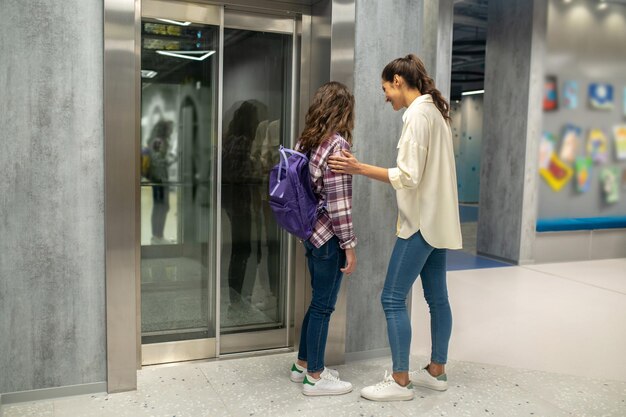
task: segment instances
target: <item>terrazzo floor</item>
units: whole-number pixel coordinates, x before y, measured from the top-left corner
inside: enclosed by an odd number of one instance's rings
[[[288,380],[288,370],[295,357],[294,352],[271,355],[143,368],[138,375],[138,390],[128,393],[87,395],[30,403],[23,403],[4,407],[4,417],[145,417],[292,416],[505,416],[546,416],[550,417],[571,416],[626,416],[626,382],[593,379],[460,361],[450,361],[448,368],[450,387],[445,393],[416,388],[416,397],[412,401],[388,403],[371,402],[360,397],[359,390],[366,385],[378,382],[391,363],[388,357],[353,362],[337,367],[343,379],[351,381],[356,388],[353,392],[344,396],[308,398],[301,394],[300,386]],[[412,368],[424,362],[425,357],[412,357]]]

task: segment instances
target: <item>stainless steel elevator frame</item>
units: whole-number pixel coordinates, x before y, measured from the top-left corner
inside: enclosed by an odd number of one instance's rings
[[[141,367],[140,276],[140,194],[139,186],[140,78],[140,50],[141,0],[104,0],[104,87],[105,223],[107,359],[107,391],[112,392],[135,390],[137,385],[136,370]],[[299,108],[293,108],[292,128],[296,134],[301,130],[311,94],[324,82],[331,80],[341,81],[353,89],[355,0],[289,1],[254,0],[237,0],[226,2],[196,0],[186,2],[252,12],[266,11],[291,16],[297,15],[294,40],[299,39],[299,65],[295,69],[299,77],[299,101],[293,88],[292,103],[299,102]],[[292,242],[289,254],[289,273],[294,275],[293,300],[287,300],[293,306],[293,316],[289,317],[287,339],[288,345],[297,345],[301,324],[310,295],[307,272],[302,245]],[[330,365],[344,362],[345,347],[346,295],[342,290],[331,324],[326,357]],[[221,29],[225,25],[222,12]]]

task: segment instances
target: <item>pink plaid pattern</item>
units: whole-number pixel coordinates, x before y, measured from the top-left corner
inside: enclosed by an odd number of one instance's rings
[[[341,249],[354,248],[357,242],[352,221],[352,176],[344,174],[335,174],[328,168],[327,163],[329,156],[343,149],[350,150],[350,144],[337,133],[328,138],[317,148],[312,150],[309,159],[309,167],[314,193],[324,208],[319,216],[312,235],[309,240],[313,245],[319,248],[335,235],[339,238]]]

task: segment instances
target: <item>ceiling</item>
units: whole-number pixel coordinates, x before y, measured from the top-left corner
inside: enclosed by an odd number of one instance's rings
[[[452,60],[452,66],[451,99],[459,99],[463,91],[483,89],[484,83],[485,52],[487,28],[487,10],[488,0],[454,0],[454,26]]]

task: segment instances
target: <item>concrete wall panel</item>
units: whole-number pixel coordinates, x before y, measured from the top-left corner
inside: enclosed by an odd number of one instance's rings
[[[28,7],[16,0],[2,0],[0,7],[0,139],[2,146],[0,157],[0,333],[0,393],[105,381],[106,377],[104,275],[104,235],[102,72],[102,3],[72,0],[67,2],[30,1]]]

